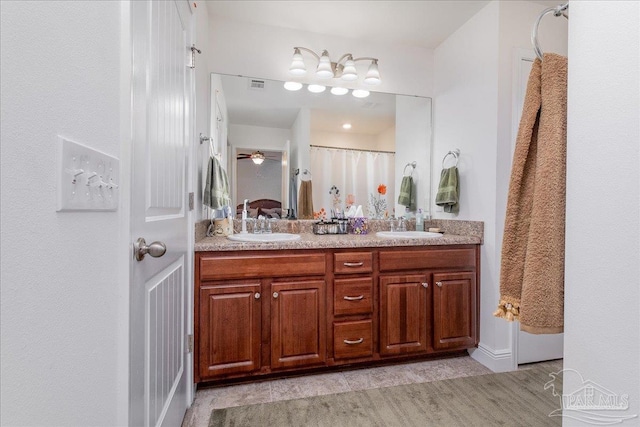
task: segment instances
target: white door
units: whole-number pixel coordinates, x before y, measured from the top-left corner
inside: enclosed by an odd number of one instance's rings
[[[550,360],[559,359],[563,357],[563,334],[551,334],[539,335],[531,334],[519,330],[519,323],[514,323],[515,327],[518,329],[515,336],[514,350],[516,353],[517,364],[529,363]],[[534,50],[518,51],[516,62],[516,66],[514,74],[514,105],[513,118],[512,155],[523,106],[528,79],[535,57]]]
[[[189,306],[188,289],[190,261],[189,251],[187,185],[188,142],[192,136],[191,99],[192,71],[189,67],[192,17],[187,1],[132,1],[133,74],[132,121],[133,145],[132,149],[131,224],[132,243],[142,237],[151,248],[143,260],[131,260],[130,321],[130,426],[180,426],[188,405],[186,330]],[[167,247],[163,255],[159,245],[151,242],[160,242]]]

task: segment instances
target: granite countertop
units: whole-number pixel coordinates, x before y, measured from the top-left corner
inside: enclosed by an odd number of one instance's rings
[[[316,235],[311,232],[312,221],[290,221],[282,220],[273,232],[287,232],[300,234],[300,240],[281,242],[240,242],[230,240],[223,236],[207,237],[205,232],[210,221],[204,221],[196,225],[196,234],[195,251],[222,251],[267,250],[306,249],[385,247],[447,245],[483,244],[483,223],[476,221],[432,220],[425,224],[429,227],[439,227],[444,233],[442,237],[430,238],[403,238],[399,239],[381,238],[376,236],[376,231],[386,230],[387,222],[381,220],[377,223],[372,221],[369,226],[369,233],[361,235],[348,234],[336,235]],[[415,223],[408,222],[407,229],[415,229]]]

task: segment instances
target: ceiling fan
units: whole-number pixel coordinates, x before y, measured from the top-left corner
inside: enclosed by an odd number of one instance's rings
[[[252,154],[244,153],[240,153],[236,156],[238,160],[245,159],[251,159],[254,163],[258,165],[263,163],[264,160],[281,161],[278,159],[273,157],[267,156],[265,156],[264,152],[258,150],[251,153]]]

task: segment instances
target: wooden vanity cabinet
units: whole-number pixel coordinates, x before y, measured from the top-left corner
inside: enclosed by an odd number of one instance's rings
[[[376,325],[374,321],[375,305],[374,282],[374,253],[370,250],[358,251],[338,252],[332,253],[333,269],[333,308],[332,335],[329,342],[331,363],[336,365],[348,363],[361,362],[369,360],[373,357],[375,349],[375,338],[374,329]]]
[[[454,245],[376,248],[270,251],[195,252],[195,346],[194,357],[196,382],[220,381],[236,378],[300,372],[344,365],[360,365],[457,352],[477,346],[479,337],[479,245]]]
[[[196,382],[268,373],[277,370],[322,366],[326,361],[326,300],[325,291],[326,257],[324,252],[316,251],[289,253],[276,252],[272,254],[246,251],[220,253],[198,252],[195,258],[195,277],[196,281],[195,310],[194,358]]]

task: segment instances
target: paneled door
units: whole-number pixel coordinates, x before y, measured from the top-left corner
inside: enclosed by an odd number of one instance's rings
[[[132,94],[131,233],[132,243],[130,305],[130,365],[129,424],[136,426],[180,426],[188,405],[186,321],[190,307],[187,289],[190,265],[188,225],[187,184],[188,142],[193,138],[191,111],[193,86],[190,56],[192,12],[187,1],[131,1],[132,67]]]

